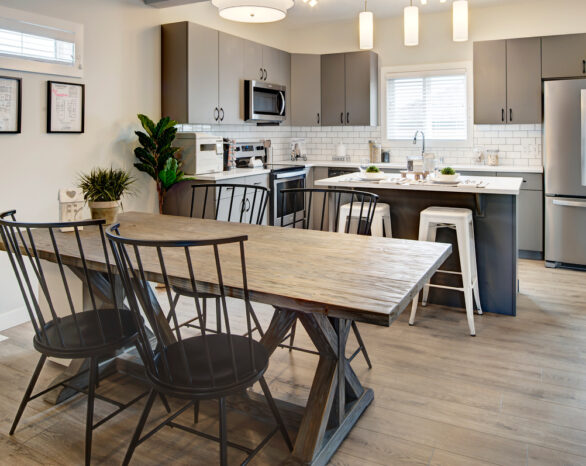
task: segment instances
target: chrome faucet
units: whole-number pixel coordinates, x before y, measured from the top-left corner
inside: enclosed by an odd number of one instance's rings
[[[425,152],[425,136],[423,131],[418,130],[415,134],[413,140],[413,142],[414,146],[417,142],[417,138],[420,133],[422,137],[422,157]]]

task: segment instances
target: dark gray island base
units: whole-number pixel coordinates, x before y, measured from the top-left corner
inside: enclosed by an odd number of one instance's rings
[[[362,188],[353,186],[358,189],[378,194],[381,202],[390,204],[393,237],[417,240],[419,228],[419,215],[421,211],[431,206],[470,208],[473,212],[478,272],[482,311],[516,316],[517,270],[517,248],[516,195],[502,194],[481,194],[461,192],[431,191],[423,191],[366,187]],[[430,288],[429,303],[465,308],[463,293],[457,291],[435,288]],[[459,258],[455,231],[447,228],[438,229],[436,242],[452,243],[453,252],[441,268],[447,270],[460,271]],[[438,273],[433,277],[432,283],[454,286],[462,286],[461,276]],[[410,267],[407,262],[404,267]]]

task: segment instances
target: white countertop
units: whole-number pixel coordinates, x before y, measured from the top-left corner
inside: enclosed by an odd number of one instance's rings
[[[208,174],[195,175],[193,178],[196,180],[205,181],[220,181],[235,178],[239,178],[249,176],[259,175],[266,174],[270,173],[271,169],[259,168],[234,168],[234,169],[227,171],[210,173]]]
[[[424,182],[415,182],[414,180],[409,184],[397,184],[383,180],[382,182],[374,181],[361,181],[357,179],[355,175],[342,175],[340,176],[314,181],[315,186],[323,186],[337,188],[352,188],[365,189],[363,188],[426,191],[468,193],[491,194],[519,195],[523,179],[515,177],[480,177],[460,176],[460,184],[456,185],[445,185],[433,183],[428,181]],[[464,183],[468,180],[475,183],[483,182],[483,187],[478,187],[474,184],[468,185]],[[400,179],[396,176],[392,176],[387,179]]]
[[[524,173],[543,173],[543,166],[513,166],[501,165],[497,166],[477,165],[449,165],[454,169],[462,171],[489,172],[501,172]],[[329,161],[291,161],[287,160],[277,163],[285,165],[289,165],[313,167],[331,167],[348,168],[359,167],[361,163],[353,162]],[[382,169],[386,168],[391,169],[406,169],[405,164],[399,163],[375,163],[373,164]]]

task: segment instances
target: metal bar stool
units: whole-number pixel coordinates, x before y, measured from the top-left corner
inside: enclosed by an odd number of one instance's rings
[[[96,393],[98,382],[98,366],[100,359],[110,358],[118,349],[134,345],[138,334],[134,314],[121,304],[123,296],[116,296],[115,288],[103,231],[104,220],[96,220],[56,223],[22,223],[15,220],[15,211],[0,213],[0,234],[5,246],[34,329],[33,346],[41,355],[10,430],[12,436],[28,402],[41,396],[59,386],[86,393],[70,383],[79,373],[33,395],[34,388],[47,357],[70,359],[89,359],[88,369],[89,375],[85,438],[85,464],[90,465],[93,430],[145,396],[146,392],[127,403],[121,403]],[[91,307],[87,309],[76,308],[72,293],[72,284],[68,278],[66,265],[71,263],[71,256],[78,257],[76,270],[81,270],[80,277],[86,283],[91,283],[89,270],[83,245],[82,227],[99,230],[102,241],[102,251],[106,260],[111,300],[111,307],[98,306],[99,299],[91,285],[87,287]],[[48,285],[42,261],[36,246],[40,240],[52,244],[61,280],[60,285]],[[93,422],[95,397],[116,406],[116,410],[96,423]],[[66,233],[68,242],[76,246],[67,248],[66,258],[61,254],[60,246],[64,246],[62,237],[56,235],[60,228],[71,228],[71,232]],[[63,307],[56,306],[58,293],[64,293],[67,299],[67,305]],[[36,291],[34,282],[38,281],[38,296]],[[42,297],[47,305],[41,304]],[[75,244],[68,241],[75,239]]]
[[[119,224],[106,231],[121,275],[131,309],[139,323],[137,344],[141,347],[147,375],[151,385],[151,391],[133,436],[123,463],[129,464],[135,449],[165,425],[220,442],[220,465],[227,465],[227,447],[234,447],[248,454],[243,464],[247,464],[279,430],[290,451],[294,448],[264,377],[269,361],[268,350],[253,338],[253,313],[248,290],[244,246],[247,236],[204,240],[139,240],[121,236]],[[277,425],[255,449],[228,441],[226,419],[226,397],[243,392],[257,382],[260,384]],[[199,298],[202,291],[211,292],[221,300],[225,332],[209,333],[203,325],[201,335],[191,336],[182,333],[182,327],[178,322],[168,270],[184,270],[189,279],[189,291],[199,318],[203,319]],[[238,263],[230,263],[228,268],[231,282],[241,276],[245,303],[244,316],[248,332],[244,335],[234,335],[231,329],[231,319],[237,311],[227,309],[223,270],[224,261],[220,260],[220,249],[229,251],[232,258],[235,251],[239,251]],[[195,425],[198,421],[200,401],[217,399],[219,406],[219,439],[175,420],[179,415],[192,407]],[[149,267],[148,272],[162,277],[170,309],[170,328],[156,318],[156,311],[150,303],[141,298],[147,295],[150,285],[146,277],[145,264]],[[142,433],[157,393],[185,400],[184,406],[169,416],[147,433]],[[153,351],[141,313],[139,302],[143,303],[142,310],[153,328],[157,351]]]
[[[270,193],[268,189],[262,186],[239,184],[193,184],[191,201],[190,214],[191,218],[207,218],[232,222],[261,225],[265,216],[267,204]],[[215,299],[216,321],[216,330],[207,328],[207,331],[220,333],[222,329],[222,322],[220,297],[210,293],[200,293],[199,297],[202,299],[203,308],[201,323],[198,315],[194,316],[180,325],[198,329],[205,327],[208,319],[207,306],[207,299]],[[193,297],[188,290],[177,287],[172,287],[175,294],[175,307],[181,296],[188,297]],[[252,310],[252,315],[255,325],[252,331],[258,331],[262,337],[264,333],[256,314]],[[168,319],[172,318],[169,314]]]
[[[371,234],[371,227],[379,196],[372,193],[351,190],[304,188],[282,189],[281,206],[281,212],[292,211],[287,209],[292,206],[293,216],[292,220],[286,225],[283,216],[281,220],[281,227],[288,227],[367,235]],[[353,321],[351,325],[359,346],[348,359],[352,361],[359,353],[363,354],[369,368],[373,368],[363,340],[360,334],[357,324]],[[284,348],[317,354],[313,351],[294,346],[294,341],[297,321],[296,319],[291,328],[290,334],[286,336],[280,346]],[[342,206],[349,206],[346,214],[342,213]],[[289,339],[289,344],[282,343]],[[301,212],[299,218],[296,212]]]
[[[471,337],[475,336],[474,313],[474,299],[478,307],[478,314],[482,314],[478,282],[472,210],[463,208],[439,207],[430,207],[420,212],[419,241],[435,241],[437,228],[450,228],[456,230],[461,272],[438,270],[437,273],[462,275],[463,287],[456,287],[426,283],[423,289],[422,306],[426,306],[430,287],[459,290],[464,293],[467,318]],[[409,324],[414,325],[418,302],[418,295],[413,300]]]

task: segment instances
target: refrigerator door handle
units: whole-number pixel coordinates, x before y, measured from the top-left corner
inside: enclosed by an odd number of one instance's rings
[[[553,204],[555,205],[569,207],[575,207],[586,208],[586,201],[563,200],[561,200],[553,199]]]

